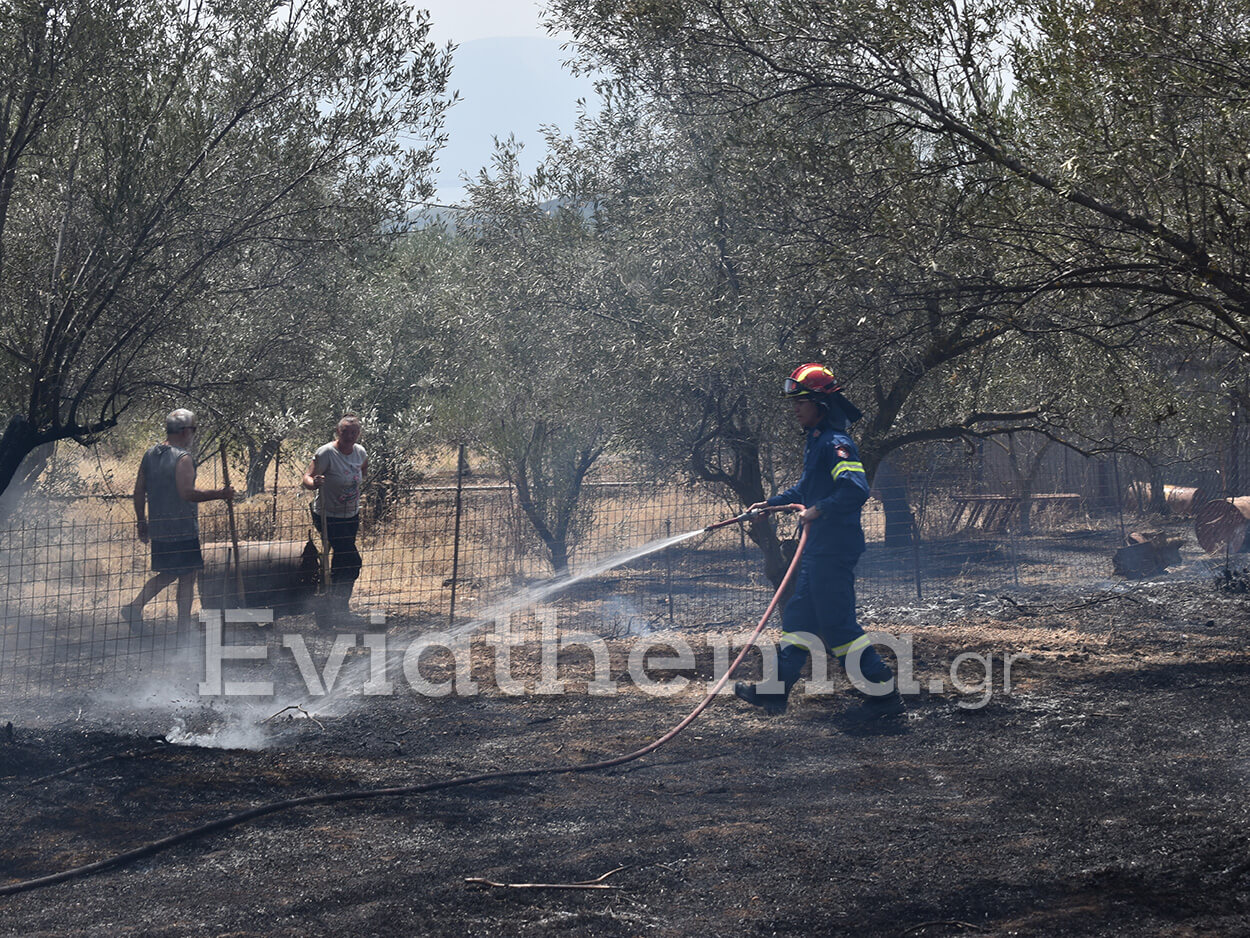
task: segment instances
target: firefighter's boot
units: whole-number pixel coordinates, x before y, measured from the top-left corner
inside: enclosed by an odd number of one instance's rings
[[[883,695],[863,695],[863,699],[859,706],[846,711],[842,716],[842,720],[849,724],[866,725],[903,716],[907,710],[900,692],[896,688]]]
[[[330,606],[329,627],[344,630],[359,630],[367,627],[370,622],[367,616],[362,617],[352,612],[350,606],[351,592],[347,591],[330,593]]]
[[[784,692],[780,693],[765,693],[758,691],[754,684],[743,682],[735,682],[734,691],[735,696],[753,706],[762,708],[767,715],[774,716],[784,714],[787,708],[788,694]]]

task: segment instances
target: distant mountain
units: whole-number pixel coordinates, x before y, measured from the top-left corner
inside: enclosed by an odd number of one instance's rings
[[[496,137],[503,139],[511,134],[525,144],[523,166],[533,168],[547,151],[539,127],[556,124],[562,132],[571,133],[578,113],[577,99],[596,100],[591,79],[574,77],[560,64],[567,56],[556,39],[510,37],[473,40],[460,44],[454,55],[450,88],[459,91],[462,100],[450,110],[446,123],[449,140],[438,160],[438,202],[456,203],[463,196],[461,173],[476,177],[481,168],[489,165]]]
[[[466,214],[466,210],[455,207],[430,206],[411,210],[403,224],[419,231],[433,224],[445,224],[450,231],[455,231],[462,225],[471,223]],[[553,199],[539,204],[541,211],[551,214],[569,203],[561,199]],[[597,207],[597,203],[586,203],[578,206],[578,211],[583,218],[590,219]]]

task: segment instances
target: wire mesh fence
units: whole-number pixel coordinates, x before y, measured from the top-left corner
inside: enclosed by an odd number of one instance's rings
[[[1153,503],[1150,467],[1074,457],[1060,449],[1037,461],[1025,477],[998,453],[934,448],[881,469],[863,516],[869,547],[858,568],[858,593],[875,605],[919,602],[952,592],[1083,586],[1111,580],[1114,554],[1134,531],[1150,531],[1180,544],[1170,576],[1208,571],[1196,542],[1195,514],[1209,499],[1197,490],[1220,491],[1220,474],[1195,472],[1164,492],[1163,506]],[[146,607],[141,628],[128,623],[123,612],[150,576],[148,550],[135,536],[133,506],[125,494],[55,498],[35,492],[4,523],[0,545],[0,696],[40,695],[91,687],[107,678],[161,668],[202,639],[195,625],[179,624],[171,586]],[[597,570],[596,576],[542,594],[563,627],[616,637],[665,629],[735,628],[756,619],[772,593],[761,553],[739,525],[704,534],[702,528],[739,510],[722,490],[707,485],[602,480],[585,485],[569,541],[569,574]],[[526,518],[512,486],[498,482],[468,484],[464,476],[391,496],[383,516],[365,516],[358,541],[364,564],[351,601],[362,629],[450,629],[483,618],[553,577],[551,552]],[[236,504],[233,533],[222,502],[202,505],[200,523],[205,565],[198,582],[196,610],[242,606],[270,610],[284,630],[325,631],[317,615],[322,595],[321,539],[309,513],[307,493],[290,483]],[[1242,547],[1245,523],[1226,532],[1212,562],[1225,562]],[[642,548],[689,532],[692,536],[667,548],[615,563]],[[538,628],[533,614],[512,604],[524,627]],[[782,538],[795,536],[793,520],[776,520]]]

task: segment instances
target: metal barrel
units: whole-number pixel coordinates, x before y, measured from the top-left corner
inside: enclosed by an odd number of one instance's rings
[[[1168,509],[1174,514],[1185,516],[1194,514],[1207,500],[1207,496],[1201,488],[1166,484],[1163,487],[1163,496]],[[1139,480],[1130,484],[1126,490],[1125,505],[1132,509],[1148,509],[1150,505],[1151,489],[1149,483]]]
[[[1227,549],[1233,553],[1242,552],[1246,547],[1247,526],[1250,522],[1250,497],[1242,496],[1229,499],[1206,501],[1195,515],[1195,534],[1200,545],[1206,552],[1214,554]]]
[[[272,610],[275,618],[285,615],[298,615],[309,611],[320,580],[319,551],[310,538],[306,541],[245,541],[240,543],[237,560],[231,543],[220,542],[203,545],[204,568],[199,578],[200,600],[202,607],[210,609],[238,608],[235,568],[237,562],[241,568],[244,594],[249,608]]]

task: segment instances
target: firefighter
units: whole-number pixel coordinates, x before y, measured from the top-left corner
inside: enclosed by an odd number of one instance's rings
[[[869,495],[868,481],[848,427],[863,415],[841,394],[842,388],[828,367],[811,362],[794,370],[784,382],[784,396],[792,401],[795,417],[806,432],[803,474],[795,486],[754,505],[750,509],[799,503],[806,507],[799,517],[808,534],[792,595],[784,609],[778,668],[779,692],[765,692],[764,687],[738,681],[733,690],[739,698],[774,715],[785,713],[789,694],[809,656],[809,643],[815,640],[846,669],[863,677],[865,701],[852,718],[871,719],[902,714],[904,708],[889,667],[880,657],[855,619],[854,567],[866,548],[860,512]]]

